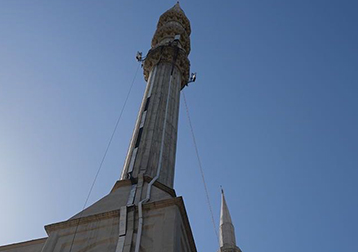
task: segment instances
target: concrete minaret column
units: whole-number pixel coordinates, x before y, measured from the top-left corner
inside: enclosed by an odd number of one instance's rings
[[[236,246],[236,242],[234,226],[233,225],[228,207],[225,199],[224,192],[225,191],[221,190],[222,194],[221,203],[220,226],[220,232],[219,236],[220,244],[220,248],[219,252],[241,252],[241,250]]]
[[[173,187],[177,137],[180,91],[187,83],[189,76],[189,68],[190,64],[187,57],[190,51],[190,23],[178,3],[175,6],[163,14],[158,21],[157,28],[152,40],[152,44],[143,64],[144,72],[144,77],[147,82],[147,85],[124,166],[121,177],[121,179],[137,178],[140,173],[144,175],[152,178],[156,176],[158,169],[160,169],[160,175],[158,181],[169,187]]]

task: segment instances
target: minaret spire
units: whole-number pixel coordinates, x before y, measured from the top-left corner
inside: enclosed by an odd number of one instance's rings
[[[220,238],[219,236],[220,244],[220,252],[241,252],[241,250],[236,246],[236,242],[234,226],[232,222],[231,217],[226,201],[223,189],[221,187],[221,203],[220,224]]]

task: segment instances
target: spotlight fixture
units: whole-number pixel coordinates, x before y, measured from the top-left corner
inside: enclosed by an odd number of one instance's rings
[[[191,73],[191,75],[189,79],[188,83],[195,82],[197,73],[195,72],[193,73]]]
[[[138,51],[136,55],[136,58],[138,62],[142,62],[143,60],[142,56],[142,52],[140,52]]]

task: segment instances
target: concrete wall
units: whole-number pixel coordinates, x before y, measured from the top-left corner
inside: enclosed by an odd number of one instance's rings
[[[25,242],[18,243],[4,246],[1,246],[0,249],[1,252],[41,252],[41,250],[47,238],[40,238],[42,239],[33,240]]]
[[[131,189],[134,186],[125,181],[121,181],[114,188],[111,193],[100,200],[85,210],[82,215],[78,214],[74,217],[66,221],[49,225],[45,227],[49,237],[37,240],[16,244],[0,247],[0,252],[69,252],[72,245],[72,252],[133,252],[135,247],[138,225],[138,207],[133,204],[127,204]],[[140,249],[141,252],[196,252],[195,244],[193,238],[183,202],[181,197],[175,197],[175,192],[171,189],[157,183],[153,186],[151,200],[147,203],[143,205],[143,230]],[[145,181],[149,178],[145,178],[142,186],[136,188],[140,191],[143,189],[144,193],[137,192],[138,199],[133,201],[139,201],[147,190],[148,182]],[[123,227],[124,224],[124,233],[120,232]]]

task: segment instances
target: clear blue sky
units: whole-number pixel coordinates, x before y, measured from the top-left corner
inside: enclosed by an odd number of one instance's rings
[[[246,252],[273,251],[277,252],[358,251],[358,27],[358,1],[338,0],[204,1],[187,0],[180,2],[192,24],[192,51],[190,55],[192,70],[198,72],[197,82],[185,89],[217,225],[220,206],[220,185],[224,186],[228,203],[235,226],[238,245]],[[175,1],[114,1],[93,0],[79,1],[1,0],[0,8],[0,244],[8,244],[45,236],[44,225],[65,220],[81,209],[107,144],[137,66],[134,57],[137,50],[147,51],[160,14],[174,5]],[[176,193],[184,197],[198,251],[216,251],[218,246],[212,226],[184,107],[181,102],[175,185]],[[126,109],[90,199],[93,203],[108,193],[120,174],[145,85],[141,72],[137,78]]]

